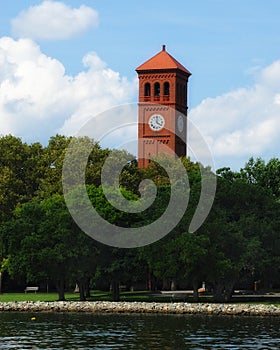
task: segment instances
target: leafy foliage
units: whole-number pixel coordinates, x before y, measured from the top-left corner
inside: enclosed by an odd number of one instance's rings
[[[259,280],[264,288],[279,287],[280,273],[280,238],[279,233],[280,221],[280,159],[274,158],[266,163],[260,158],[251,158],[239,172],[224,168],[217,170],[217,191],[212,209],[206,220],[197,232],[189,233],[188,228],[200,199],[201,183],[201,169],[213,177],[211,170],[186,158],[180,159],[188,174],[190,197],[187,211],[176,227],[166,237],[151,245],[136,249],[119,249],[105,246],[95,241],[82,232],[73,220],[65,204],[61,182],[64,158],[70,144],[74,145],[71,150],[74,161],[71,176],[75,176],[75,171],[80,165],[78,160],[88,152],[85,170],[85,180],[88,197],[98,212],[105,220],[122,227],[141,227],[149,224],[160,218],[168,206],[172,182],[167,173],[179,173],[178,163],[169,157],[154,161],[145,169],[138,169],[136,160],[127,152],[102,149],[98,143],[86,137],[76,139],[59,135],[52,137],[45,148],[39,142],[28,146],[18,138],[10,135],[0,138],[0,271],[6,282],[13,278],[24,283],[37,283],[49,281],[56,285],[60,300],[64,300],[64,290],[78,283],[82,301],[87,297],[90,285],[112,286],[114,300],[118,300],[119,285],[124,284],[128,286],[141,282],[151,288],[192,287],[198,299],[197,290],[203,280],[212,292],[216,301],[229,300],[236,286],[252,286],[254,281]],[[133,202],[136,206],[141,195],[148,191],[150,185],[142,181],[146,179],[153,181],[157,186],[156,199],[150,207],[139,213],[129,213],[115,208],[106,198],[104,190],[119,204],[126,201]],[[102,175],[107,181],[101,181]]]

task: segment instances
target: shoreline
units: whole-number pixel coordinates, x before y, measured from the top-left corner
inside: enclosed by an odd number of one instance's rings
[[[0,312],[16,311],[19,312],[76,312],[99,313],[114,313],[121,314],[134,313],[143,314],[147,313],[152,314],[190,314],[213,315],[259,316],[280,316],[280,307],[272,305],[265,305],[259,304],[253,305],[244,303],[242,304],[228,304],[206,303],[196,303],[176,302],[172,303],[150,302],[118,302],[88,301],[82,302],[68,301],[46,302],[35,302],[30,301],[26,302],[0,302]]]

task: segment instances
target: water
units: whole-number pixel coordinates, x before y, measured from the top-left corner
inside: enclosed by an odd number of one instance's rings
[[[64,314],[56,313],[38,313],[34,314],[13,312],[7,313],[0,313],[0,349],[109,349],[146,349],[178,350],[185,349],[276,349],[280,349],[280,318],[258,317],[203,316],[186,315],[178,316],[172,315],[168,316],[164,315],[97,315],[81,313],[68,313]],[[30,320],[36,316],[36,320]]]

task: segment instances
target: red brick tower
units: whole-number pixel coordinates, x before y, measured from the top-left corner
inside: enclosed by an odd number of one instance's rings
[[[187,125],[187,87],[188,79],[191,73],[166,51],[164,44],[161,51],[140,66],[136,69],[139,79],[139,98],[138,121],[138,166],[143,168],[148,166],[150,156],[157,156],[168,151],[174,152],[180,157],[186,155]]]

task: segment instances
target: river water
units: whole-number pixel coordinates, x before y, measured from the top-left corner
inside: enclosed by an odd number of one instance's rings
[[[164,349],[168,350],[197,349],[280,349],[280,317],[251,317],[183,315],[179,316],[173,315],[125,315],[74,313],[40,313],[32,314],[28,313],[4,312],[0,314],[0,349],[109,349],[146,349]]]

